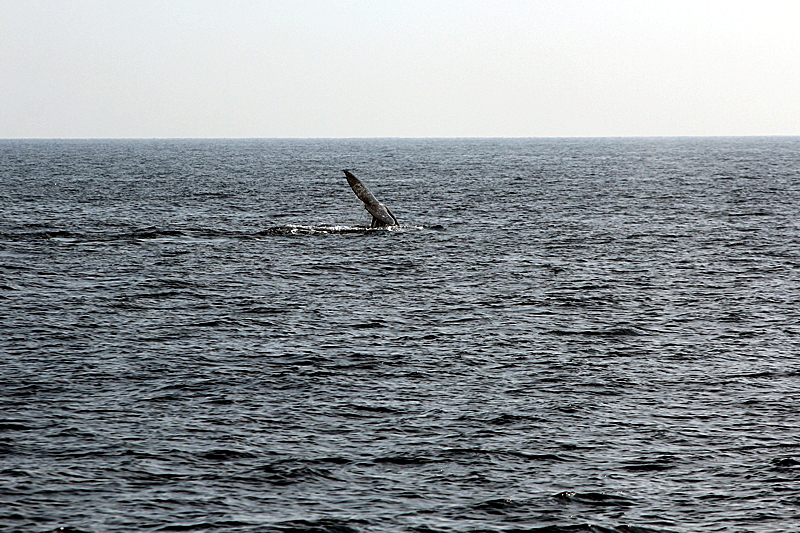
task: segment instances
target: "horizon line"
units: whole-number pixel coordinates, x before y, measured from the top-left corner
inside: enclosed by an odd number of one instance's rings
[[[452,140],[465,139],[486,140],[493,139],[497,140],[506,139],[659,139],[700,138],[783,138],[800,137],[800,134],[753,134],[695,135],[688,134],[684,135],[585,135],[563,136],[421,136],[363,136],[341,137],[320,137],[304,136],[290,137],[208,137],[204,136],[196,137],[54,137],[0,137],[0,141],[31,141],[35,140],[48,141],[72,140],[79,141],[102,140]]]

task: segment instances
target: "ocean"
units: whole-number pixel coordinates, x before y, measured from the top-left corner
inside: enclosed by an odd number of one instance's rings
[[[205,140],[0,140],[0,532],[24,532],[442,533],[800,532],[800,137],[736,138]],[[401,226],[369,229],[371,219],[340,170],[351,169],[396,216]]]

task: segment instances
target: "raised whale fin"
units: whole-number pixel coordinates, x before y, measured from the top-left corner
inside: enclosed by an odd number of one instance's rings
[[[396,218],[386,206],[378,201],[365,185],[348,170],[343,170],[349,184],[358,198],[364,203],[366,209],[373,217],[371,227],[385,227],[399,224]]]

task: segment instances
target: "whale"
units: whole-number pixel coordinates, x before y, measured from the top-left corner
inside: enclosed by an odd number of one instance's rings
[[[364,204],[365,208],[372,216],[371,228],[377,228],[400,225],[399,223],[388,207],[381,203],[377,199],[364,183],[355,176],[348,170],[343,170],[347,179],[348,183],[356,195]]]

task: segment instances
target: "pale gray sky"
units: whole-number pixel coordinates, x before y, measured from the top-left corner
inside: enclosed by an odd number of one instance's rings
[[[401,0],[149,1],[145,0],[0,0],[0,138],[267,137],[649,136],[654,135],[800,135],[800,1],[620,0]]]

